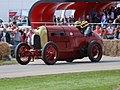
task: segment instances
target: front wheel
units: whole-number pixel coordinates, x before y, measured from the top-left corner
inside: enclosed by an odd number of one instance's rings
[[[24,43],[20,43],[20,45],[19,43],[15,49],[15,57],[18,63],[22,64],[20,65],[25,65],[29,63],[31,59],[30,54],[31,53],[27,50],[30,50],[30,46],[28,44]]]
[[[45,44],[42,50],[42,58],[45,63],[49,65],[51,65],[55,64],[59,57],[59,51],[57,45],[53,42],[49,42]]]
[[[92,41],[88,46],[88,56],[92,63],[93,62],[99,62],[101,60],[102,56],[102,47],[100,43],[96,41]]]

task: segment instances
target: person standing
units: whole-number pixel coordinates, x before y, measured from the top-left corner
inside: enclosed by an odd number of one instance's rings
[[[106,15],[103,15],[101,21],[101,26],[103,27],[107,27],[108,25],[108,18],[107,20]]]
[[[6,30],[7,29],[3,28],[2,37],[2,41],[5,42],[6,42]]]
[[[2,37],[2,41],[5,42],[10,43],[11,42],[10,33],[6,31],[6,28],[4,28],[2,34],[1,33]]]
[[[2,40],[2,32],[0,30],[0,43]]]
[[[118,17],[113,21],[113,24],[117,24],[117,26],[120,26],[120,15],[116,16]]]
[[[68,23],[68,20],[66,16],[64,14],[64,17],[62,19],[62,24],[65,25]]]
[[[57,19],[55,15],[54,18],[54,24],[57,25]]]
[[[2,21],[4,20],[0,19],[0,23],[4,22]]]
[[[16,47],[21,41],[21,33],[19,32],[19,28],[16,28],[13,32],[13,36],[14,44],[14,58],[16,56],[16,52],[15,51],[16,51]]]
[[[115,35],[117,39],[120,39],[120,15],[116,16],[118,17],[113,21],[113,23],[115,27]]]
[[[34,42],[33,44],[34,38],[33,39],[34,35],[34,32],[31,28],[30,31],[28,33],[27,37],[28,37],[27,41],[28,45],[33,46]]]
[[[100,18],[97,13],[95,15],[92,23],[100,23]]]
[[[88,14],[85,19],[85,22],[86,20],[89,24],[90,22],[90,18]]]
[[[115,11],[114,7],[111,7],[111,8],[110,12],[109,10],[110,18],[112,21],[113,22],[115,18]]]
[[[73,14],[70,18],[69,16],[70,20],[70,25],[74,25],[75,19],[74,21],[74,17]]]
[[[19,32],[19,28],[16,28],[14,31],[14,46],[16,47],[21,41],[21,33]]]
[[[90,17],[93,23],[94,19],[96,12],[94,8],[91,10],[90,11]]]

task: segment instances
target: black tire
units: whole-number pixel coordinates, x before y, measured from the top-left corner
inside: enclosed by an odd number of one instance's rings
[[[88,46],[88,56],[92,63],[93,62],[99,62],[101,60],[102,56],[103,53],[101,44],[100,43],[96,41],[92,41]]]
[[[21,43],[17,45],[15,49],[15,57],[18,63],[22,65],[25,65],[29,63],[31,59],[31,57],[29,56],[26,55],[30,53],[28,51],[27,54],[23,52],[20,51],[27,49],[25,50],[30,50],[30,46],[28,44],[24,43]],[[22,59],[25,58],[27,59]]]
[[[47,42],[44,46],[42,50],[42,58],[44,62],[48,65],[54,65],[59,58],[59,50],[57,45],[53,42]]]
[[[66,59],[66,62],[72,63],[74,60],[75,59]]]

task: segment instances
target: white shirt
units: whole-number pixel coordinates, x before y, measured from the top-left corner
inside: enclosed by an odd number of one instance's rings
[[[63,18],[63,23],[66,24],[67,23],[65,18]]]
[[[114,19],[114,12],[111,12],[111,16],[110,14],[111,19]]]
[[[113,34],[114,27],[113,29],[113,27],[109,27],[107,28],[109,33],[112,34]]]
[[[6,34],[7,33],[3,32],[3,42],[6,42]]]
[[[120,32],[118,35],[118,39],[120,39]]]
[[[34,35],[36,34],[32,34],[31,40],[31,44],[34,45]]]
[[[21,33],[19,32],[15,32],[14,40],[17,41],[21,41]]]
[[[34,34],[30,34],[28,37],[27,41],[29,45],[34,45]]]

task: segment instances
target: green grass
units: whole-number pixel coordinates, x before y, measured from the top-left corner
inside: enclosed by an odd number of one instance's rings
[[[4,65],[8,65],[17,64],[16,60],[7,61],[1,60],[0,61],[0,66]]]
[[[114,71],[101,71],[95,72],[79,73],[62,74],[54,75],[37,76],[31,77],[16,78],[10,79],[1,79],[0,82],[0,90],[117,90],[115,89],[120,88],[120,70],[116,70]]]

